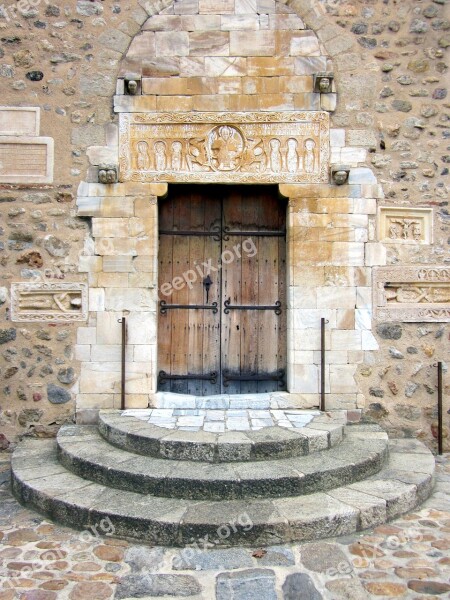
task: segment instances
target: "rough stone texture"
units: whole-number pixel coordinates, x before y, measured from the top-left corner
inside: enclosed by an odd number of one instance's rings
[[[283,600],[295,600],[299,598],[308,598],[311,600],[322,600],[323,598],[322,594],[317,590],[310,576],[305,573],[295,573],[287,577],[285,582],[283,585]]]
[[[276,600],[277,596],[275,588],[275,575],[274,571],[267,569],[250,569],[234,573],[225,573],[217,576],[216,585],[216,600],[230,600],[230,598],[245,598],[249,600]]]

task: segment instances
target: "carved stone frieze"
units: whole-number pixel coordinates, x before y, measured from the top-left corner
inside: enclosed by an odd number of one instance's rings
[[[431,208],[426,208],[380,207],[379,212],[379,220],[378,225],[380,241],[390,243],[428,244],[432,243],[432,220],[433,212]]]
[[[382,267],[374,269],[373,282],[373,297],[374,314],[375,320],[384,321],[424,322],[440,321],[445,322],[450,321],[450,267],[431,266],[423,267]]]
[[[148,113],[120,114],[120,181],[171,182],[312,183],[329,182],[329,115],[325,112],[283,112],[275,113]]]
[[[88,291],[87,284],[81,283],[61,283],[13,283],[11,290],[11,320],[22,322],[62,322],[85,321],[88,315]]]

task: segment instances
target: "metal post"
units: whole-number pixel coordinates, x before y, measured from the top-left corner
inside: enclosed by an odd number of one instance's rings
[[[441,455],[443,454],[443,365],[442,361],[437,363],[438,373],[438,454]]]
[[[126,406],[125,397],[125,383],[126,369],[125,371],[126,363],[126,318],[124,317],[117,321],[122,324],[122,343],[121,366],[121,410],[125,410]]]
[[[322,412],[325,411],[325,325],[327,321],[325,318],[321,318],[321,396],[320,409]]]

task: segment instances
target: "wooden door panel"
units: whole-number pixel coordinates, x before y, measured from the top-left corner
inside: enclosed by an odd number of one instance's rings
[[[174,283],[170,297],[159,296],[169,304],[184,305],[192,308],[167,310],[165,315],[159,315],[158,346],[158,369],[170,375],[160,389],[197,395],[224,393],[252,393],[273,391],[284,388],[278,381],[268,379],[286,366],[285,236],[272,235],[274,231],[283,231],[285,226],[285,205],[279,200],[275,187],[261,186],[186,186],[171,187],[171,196],[160,205],[160,230],[159,285]],[[254,310],[254,307],[273,306],[278,300],[283,305],[280,316],[272,310]],[[217,312],[192,306],[211,305],[217,303]],[[210,275],[210,289],[207,297],[203,279]],[[207,378],[213,372],[218,374],[214,383]],[[229,311],[223,310],[226,299],[232,305]]]

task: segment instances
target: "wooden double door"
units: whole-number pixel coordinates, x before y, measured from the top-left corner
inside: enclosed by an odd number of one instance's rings
[[[158,390],[197,395],[259,393],[286,389],[286,203],[278,194],[277,186],[174,185],[170,187],[168,197],[160,202],[159,221]]]

